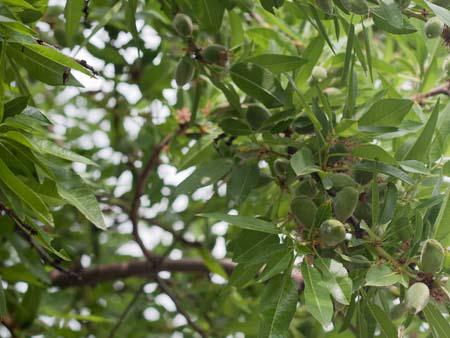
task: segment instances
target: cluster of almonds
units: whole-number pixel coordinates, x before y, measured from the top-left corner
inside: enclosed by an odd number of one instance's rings
[[[185,56],[181,58],[176,68],[175,75],[175,79],[178,86],[180,87],[192,81],[195,71],[194,59],[193,56],[204,63],[224,67],[228,61],[228,50],[224,46],[216,44],[212,44],[201,50],[197,55],[193,55],[191,47],[188,50]],[[174,18],[172,24],[177,34],[188,41],[192,47],[192,42],[194,29],[192,21],[190,17],[179,12]],[[199,51],[195,50],[196,54]]]

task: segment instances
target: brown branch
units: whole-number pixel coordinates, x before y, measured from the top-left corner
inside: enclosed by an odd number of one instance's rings
[[[154,277],[155,274],[161,271],[188,273],[199,273],[206,274],[210,272],[209,270],[201,259],[189,258],[174,260],[167,258],[157,265],[146,260],[135,260],[123,263],[107,264],[94,267],[76,270],[81,279],[74,278],[68,275],[55,270],[50,273],[50,276],[53,286],[64,287],[95,285],[104,282],[108,282],[133,277]],[[226,272],[231,273],[235,266],[235,264],[227,260],[222,260],[220,263]]]
[[[135,191],[133,199],[131,205],[130,217],[133,227],[132,232],[134,239],[149,262],[153,261],[155,257],[151,252],[147,250],[142,240],[139,235],[138,229],[139,213],[140,203],[140,199],[144,192],[147,185],[148,178],[149,178],[154,167],[158,162],[160,154],[164,148],[168,145],[175,136],[183,132],[186,127],[182,124],[177,131],[173,133],[168,135],[158,144],[154,147],[149,159],[145,165],[137,179],[135,187]]]
[[[82,286],[95,285],[105,282],[111,282],[116,280],[137,277],[143,278],[154,277],[155,274],[162,271],[185,273],[191,273],[208,274],[210,271],[202,259],[192,258],[187,258],[176,260],[166,258],[158,265],[146,260],[134,260],[122,263],[108,264],[101,265],[89,268],[79,269],[75,272],[82,278],[74,278],[69,275],[56,270],[52,271],[50,275],[52,286],[63,287],[61,288]],[[235,264],[229,260],[220,260],[219,262],[227,273],[231,274],[235,267]],[[303,288],[303,279],[299,271],[294,270],[291,277],[296,281],[300,289]]]
[[[437,87],[432,89],[428,92],[424,93],[419,93],[414,96],[414,101],[419,104],[422,105],[424,104],[426,99],[434,96],[441,95],[445,95],[450,96],[450,81],[447,81],[446,84]]]

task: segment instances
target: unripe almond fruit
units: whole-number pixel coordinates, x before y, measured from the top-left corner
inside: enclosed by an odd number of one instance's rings
[[[345,174],[341,173],[330,174],[329,178],[331,181],[334,189],[336,190],[340,190],[348,186],[355,187],[359,185],[353,180],[353,178]]]
[[[361,15],[365,15],[368,13],[369,9],[368,5],[366,0],[341,0],[341,2],[344,8],[353,13]]]
[[[246,117],[247,121],[252,128],[257,130],[261,127],[265,120],[267,120],[270,116],[270,114],[268,110],[264,107],[260,105],[254,104],[252,104],[248,106],[246,113]]]
[[[444,25],[442,21],[437,17],[432,17],[432,18],[428,20],[425,24],[424,28],[427,38],[431,39],[439,37],[442,33],[444,28]]]
[[[314,180],[310,178],[305,178],[307,179],[302,180],[299,185],[295,191],[295,194],[298,196],[304,195],[313,198],[317,195],[318,190],[316,184]]]
[[[175,16],[172,23],[175,30],[180,36],[185,37],[191,37],[193,32],[193,26],[192,21],[189,16],[186,15],[181,13],[179,13],[175,15]]]
[[[424,309],[428,303],[430,298],[430,294],[428,286],[425,283],[417,282],[409,287],[406,293],[405,302],[407,309],[412,312],[416,314]]]
[[[422,249],[421,253],[419,267],[420,265],[421,270],[427,273],[434,273],[439,272],[442,268],[444,261],[445,255],[445,251],[441,243],[434,239],[428,239],[425,243]]]
[[[338,220],[334,219],[330,219],[323,222],[320,227],[320,239],[324,245],[330,247],[335,246],[341,242],[344,241],[346,234],[345,226]]]
[[[326,79],[327,77],[327,70],[323,67],[319,66],[315,66],[312,71],[312,77],[316,80],[320,82]]]
[[[290,164],[288,160],[286,159],[276,159],[274,162],[274,171],[277,176],[283,179],[285,179],[287,175],[287,171],[288,171]]]
[[[291,211],[294,216],[296,221],[308,228],[312,227],[317,210],[317,208],[312,199],[306,196],[300,196],[293,199],[290,206]]]
[[[358,190],[352,187],[346,187],[337,193],[334,202],[334,212],[335,216],[338,220],[343,221],[347,220],[354,212],[358,203],[359,198],[359,194]]]
[[[228,51],[224,46],[216,44],[215,44],[208,46],[203,50],[201,56],[202,54],[203,59],[208,63],[214,64],[222,67],[226,65],[228,61]]]
[[[325,13],[329,15],[332,15],[334,10],[332,1],[330,0],[316,0],[316,3],[319,8]]]
[[[185,56],[179,62],[176,68],[175,75],[175,79],[178,86],[181,87],[190,82],[192,79],[194,75],[195,69],[192,61],[189,57]]]

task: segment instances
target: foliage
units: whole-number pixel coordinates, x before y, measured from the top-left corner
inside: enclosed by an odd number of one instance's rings
[[[448,337],[450,248],[450,80],[448,46],[450,42],[450,7],[446,0],[231,0],[89,1],[3,0],[0,4],[0,231],[0,298],[1,336],[96,337],[200,336],[205,337],[249,336],[268,337]]]

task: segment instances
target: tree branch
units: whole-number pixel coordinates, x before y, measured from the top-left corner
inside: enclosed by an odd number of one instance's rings
[[[50,273],[50,276],[53,286],[64,287],[95,285],[104,282],[108,282],[131,277],[154,277],[155,274],[161,271],[193,273],[201,273],[205,274],[210,272],[209,270],[201,259],[189,258],[174,260],[166,258],[158,265],[146,260],[134,260],[129,262],[112,264],[107,264],[85,269],[81,269],[76,271],[81,278],[79,279],[55,270]],[[220,263],[226,272],[231,273],[235,266],[235,264],[227,260],[220,261]]]
[[[147,185],[148,179],[154,167],[158,162],[160,154],[164,148],[169,144],[174,137],[185,131],[186,125],[181,125],[178,130],[173,133],[168,135],[159,143],[155,146],[148,160],[142,170],[136,181],[135,190],[134,196],[131,204],[130,219],[132,223],[133,227],[132,231],[134,239],[139,246],[143,253],[146,258],[150,261],[154,260],[154,255],[147,250],[142,240],[139,235],[138,229],[139,213],[140,203],[140,199],[144,192]]]
[[[95,285],[105,282],[111,282],[116,280],[137,277],[143,278],[154,277],[156,273],[162,271],[186,273],[192,273],[207,274],[211,272],[201,259],[193,258],[187,258],[175,260],[164,258],[159,264],[155,264],[146,260],[134,260],[122,263],[108,264],[77,270],[76,274],[82,278],[77,278],[62,272],[55,270],[50,273],[50,277],[53,285],[62,288]],[[237,264],[227,260],[218,261],[227,273],[231,274]],[[292,277],[298,285],[299,289],[303,289],[303,279],[299,271],[293,270]]]
[[[444,95],[450,96],[450,81],[447,81],[446,84],[437,87],[432,89],[428,92],[424,93],[419,93],[414,96],[414,99],[418,104],[423,105],[425,100],[430,97],[436,96],[441,94]]]

